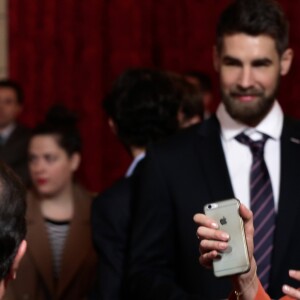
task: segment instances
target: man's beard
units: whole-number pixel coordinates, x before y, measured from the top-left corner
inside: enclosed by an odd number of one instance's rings
[[[222,96],[223,102],[227,111],[232,118],[244,124],[251,126],[256,126],[268,113],[272,107],[275,101],[278,92],[279,82],[279,78],[274,89],[270,95],[265,95],[264,92],[253,88],[245,89],[237,88],[234,90],[229,92],[229,94],[225,94],[222,90]],[[257,99],[252,102],[241,102],[235,98],[238,96],[246,96],[248,95],[255,96]]]

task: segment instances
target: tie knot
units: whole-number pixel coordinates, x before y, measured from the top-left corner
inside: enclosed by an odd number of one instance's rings
[[[244,133],[241,133],[234,138],[241,143],[246,145],[249,146],[251,151],[253,155],[262,155],[263,153],[265,143],[269,137],[270,136],[268,136],[264,134],[263,135],[262,139],[255,141],[253,140],[248,136]]]

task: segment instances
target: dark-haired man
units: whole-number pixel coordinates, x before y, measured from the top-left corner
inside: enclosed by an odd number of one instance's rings
[[[195,236],[194,214],[202,211],[205,204],[214,201],[236,197],[253,210],[255,182],[250,188],[250,178],[256,168],[252,164],[252,154],[250,150],[250,143],[257,145],[265,140],[264,155],[260,157],[260,165],[264,165],[264,178],[266,184],[258,190],[262,192],[266,186],[270,192],[263,200],[256,194],[259,204],[270,203],[272,209],[264,213],[264,207],[260,205],[260,211],[254,212],[254,219],[259,216],[269,220],[272,211],[272,225],[257,244],[264,243],[268,236],[268,248],[262,248],[263,255],[256,258],[258,262],[264,261],[268,255],[269,263],[265,269],[257,268],[265,278],[268,291],[272,297],[279,298],[281,294],[280,286],[284,283],[292,284],[288,274],[288,268],[299,269],[300,238],[299,234],[300,204],[300,189],[298,188],[300,175],[300,124],[285,117],[279,104],[276,99],[280,78],[288,73],[294,52],[288,47],[288,23],[282,11],[273,0],[240,0],[232,3],[222,14],[217,27],[216,47],[214,54],[214,65],[219,75],[222,100],[216,115],[199,125],[171,139],[166,143],[154,147],[148,151],[141,179],[141,185],[136,217],[133,224],[133,234],[131,247],[130,286],[133,298],[142,299],[218,299],[227,297],[230,289],[228,279],[215,279],[212,273],[202,268],[198,263],[198,242]],[[249,140],[249,147],[237,139],[242,132],[244,140]],[[262,177],[256,176],[257,182],[262,183]],[[260,225],[264,228],[264,220]]]
[[[93,236],[99,255],[99,265],[98,282],[92,299],[110,300],[127,299],[125,277],[127,266],[127,252],[131,218],[133,207],[133,198],[135,181],[138,177],[138,166],[145,155],[146,147],[152,143],[161,140],[175,132],[178,128],[177,115],[180,103],[181,92],[176,88],[168,74],[158,71],[138,68],[128,70],[121,74],[115,83],[111,91],[104,101],[103,106],[109,117],[109,123],[112,129],[129,152],[133,160],[124,178],[120,179],[109,189],[95,199],[92,209],[92,216]]]
[[[187,81],[201,91],[202,96],[200,100],[203,104],[204,108],[204,119],[205,119],[209,118],[212,114],[213,94],[213,90],[212,81],[210,77],[207,73],[199,71],[189,71],[184,74],[184,75]]]
[[[6,79],[4,80],[0,80],[0,159],[9,165],[21,178],[25,185],[29,184],[29,177],[27,163],[27,148],[30,131],[24,126],[20,124],[17,120],[22,110],[23,100],[23,93],[19,84],[11,79]]]
[[[2,299],[4,295],[8,282],[16,277],[16,272],[20,262],[26,250],[26,245],[25,236],[26,232],[25,213],[26,209],[25,198],[25,190],[22,183],[12,170],[2,163],[0,163],[0,299]]]
[[[178,111],[178,124],[181,129],[189,127],[199,123],[203,120],[204,114],[204,107],[203,103],[204,95],[202,90],[197,86],[189,82],[185,77],[180,75],[176,73],[168,72],[168,76],[172,79],[175,89],[181,94],[180,99],[181,97],[181,101],[180,107]]]

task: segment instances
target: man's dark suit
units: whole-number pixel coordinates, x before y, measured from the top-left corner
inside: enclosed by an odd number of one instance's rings
[[[10,166],[20,177],[27,186],[30,182],[29,178],[28,167],[27,150],[30,133],[29,129],[19,124],[17,125],[7,140],[3,145],[0,145],[0,159]]]
[[[127,299],[126,296],[124,282],[127,269],[126,261],[128,249],[128,243],[132,212],[133,208],[133,199],[135,182],[139,172],[141,162],[139,162],[131,176],[122,178],[118,181],[110,188],[94,199],[92,209],[92,231],[94,243],[99,256],[99,263],[96,286],[90,299],[113,300]]]
[[[196,237],[196,226],[193,221],[193,215],[202,211],[205,203],[233,197],[234,195],[221,144],[219,122],[213,117],[199,125],[192,128],[151,149],[147,154],[145,165],[142,175],[136,217],[133,224],[133,233],[131,247],[130,289],[135,299],[214,299],[227,298],[231,287],[229,279],[215,279],[211,271],[201,267],[198,262],[199,252],[199,242]],[[291,282],[288,277],[288,268],[300,269],[300,124],[290,120],[285,119],[281,141],[281,179],[280,194],[270,288],[270,295],[277,298],[281,293],[281,284]]]

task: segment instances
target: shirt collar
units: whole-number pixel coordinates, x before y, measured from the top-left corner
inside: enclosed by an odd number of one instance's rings
[[[132,176],[133,173],[137,165],[145,156],[145,152],[143,152],[141,153],[134,158],[134,159],[130,165],[125,175],[125,177],[129,177]]]
[[[6,141],[9,137],[13,131],[15,129],[16,125],[15,123],[11,123],[11,124],[4,128],[0,133],[1,137]]]
[[[278,101],[275,101],[270,111],[267,115],[257,126],[252,128],[233,119],[227,112],[223,103],[220,104],[216,112],[216,115],[220,123],[222,137],[226,140],[232,139],[239,134],[244,131],[249,130],[253,131],[253,130],[258,132],[263,133],[269,136],[273,139],[278,140],[281,135],[283,124],[283,113]]]

